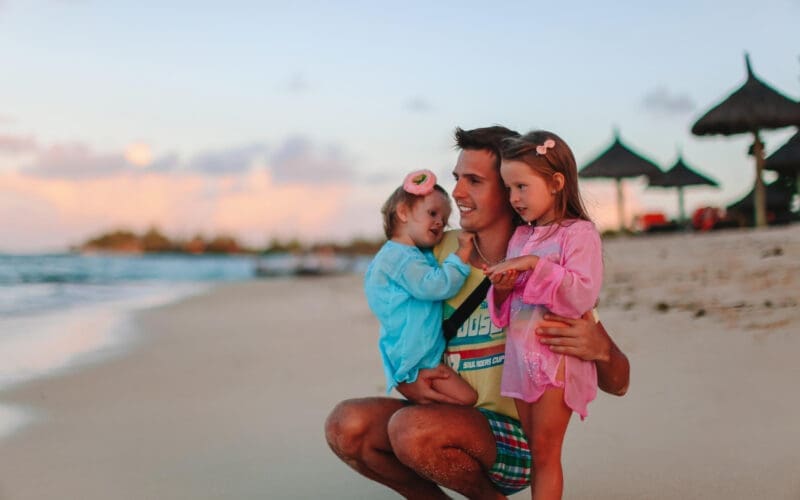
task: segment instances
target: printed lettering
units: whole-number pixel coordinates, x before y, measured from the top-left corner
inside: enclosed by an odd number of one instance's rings
[[[505,357],[504,354],[498,354],[496,355],[492,355],[481,358],[466,360],[462,360],[460,369],[463,371],[482,369],[502,365]]]
[[[487,314],[481,314],[477,316],[473,315],[465,321],[457,331],[457,337],[462,338],[469,337],[493,335],[500,333],[502,333],[503,329],[498,327],[493,324],[489,315]]]

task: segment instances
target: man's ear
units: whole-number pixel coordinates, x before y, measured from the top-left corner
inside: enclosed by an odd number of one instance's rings
[[[398,220],[404,223],[408,222],[409,213],[408,206],[402,202],[397,205],[396,210]]]
[[[552,188],[555,192],[559,192],[564,188],[565,182],[565,178],[563,174],[559,172],[555,172],[552,177]]]

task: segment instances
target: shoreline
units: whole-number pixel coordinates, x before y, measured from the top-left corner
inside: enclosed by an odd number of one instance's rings
[[[123,357],[139,341],[133,322],[138,313],[184,300],[208,290],[210,285],[203,283],[173,285],[150,285],[144,294],[139,284],[111,300],[72,304],[59,308],[36,311],[2,319],[3,336],[0,342],[3,352],[0,362],[0,394],[42,379],[57,378],[91,365],[108,361],[116,357]],[[36,412],[28,408],[9,405],[0,400],[0,441],[36,418]]]
[[[0,441],[0,498],[6,499],[103,498],[238,499],[274,498],[391,499],[397,495],[357,475],[329,451],[323,437],[323,420],[337,402],[346,398],[383,395],[383,377],[376,345],[378,325],[366,306],[359,274],[309,278],[284,278],[217,285],[200,295],[135,314],[136,346],[119,356],[0,391],[0,400],[36,409],[36,421]],[[800,226],[780,230],[737,232],[711,236],[678,235],[606,241],[606,277],[599,317],[632,362],[631,388],[623,399],[600,394],[585,422],[573,418],[564,446],[565,499],[704,498],[726,500],[752,497],[795,499],[800,495],[800,480],[793,474],[800,459],[794,415],[800,410],[800,403],[792,396],[800,376],[800,317],[796,314],[800,279]],[[528,498],[528,490],[512,498]]]
[[[349,331],[362,338],[356,353],[324,323],[331,303],[317,312],[313,298],[321,285],[331,292],[336,311],[361,315],[362,305],[352,300],[353,290],[359,296],[360,275],[334,277],[267,280],[217,285],[206,293],[134,315],[139,342],[123,356],[108,359],[53,377],[39,379],[0,391],[1,401],[37,408],[42,416],[0,442],[0,498],[263,498],[264,492],[275,491],[275,480],[294,485],[277,496],[284,498],[307,498],[316,494],[316,484],[309,482],[299,464],[317,461],[328,464],[330,485],[342,471],[324,442],[322,422],[338,399],[363,395],[381,395],[383,374],[374,348],[377,340],[371,319]],[[389,498],[376,487],[366,498]],[[376,374],[374,380],[363,375],[365,364]],[[45,483],[35,484],[45,469],[50,478]],[[342,375],[336,379],[319,375],[319,370]],[[288,305],[299,314],[284,317]],[[292,457],[293,467],[286,470],[286,457]],[[315,470],[315,478],[325,477],[325,471]],[[335,498],[349,497],[344,489]],[[299,361],[286,367],[285,359]],[[70,450],[68,459],[61,450]]]

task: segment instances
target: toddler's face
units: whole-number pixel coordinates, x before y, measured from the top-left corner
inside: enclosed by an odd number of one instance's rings
[[[438,191],[434,191],[415,204],[409,214],[407,229],[409,235],[416,246],[423,248],[431,248],[442,240],[451,211],[449,200],[444,194]]]

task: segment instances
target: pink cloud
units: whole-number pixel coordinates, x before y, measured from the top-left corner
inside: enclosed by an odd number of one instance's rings
[[[375,236],[380,234],[378,210],[384,196],[376,197],[369,189],[342,185],[278,184],[265,170],[254,170],[245,177],[225,176],[210,177],[195,173],[141,173],[81,180],[32,177],[18,173],[0,174],[0,196],[4,201],[0,208],[0,235],[4,236],[1,250],[48,248],[65,248],[101,231],[122,227],[140,231],[155,224],[170,235],[187,237],[200,231],[205,234],[228,233],[251,245],[265,245],[271,237],[297,237],[311,241],[345,238],[354,233]]]
[[[33,137],[27,136],[17,136],[5,134],[0,134],[0,152],[16,154],[19,153],[30,153],[35,152],[38,148],[37,142]],[[0,116],[0,121],[3,119]]]
[[[268,160],[268,166],[276,183],[301,183],[314,184],[337,183],[348,184],[352,183],[354,172],[352,166],[354,162],[340,145],[333,144],[323,145],[315,143],[303,136],[295,136],[289,138],[272,153]]]
[[[95,177],[103,177],[118,174],[133,167],[125,158],[124,154],[120,153],[100,154],[96,153],[83,143],[76,142],[72,143],[58,144],[49,146],[41,150],[38,156],[34,159],[33,163],[23,168],[23,172],[33,176],[66,179],[83,179]]]

